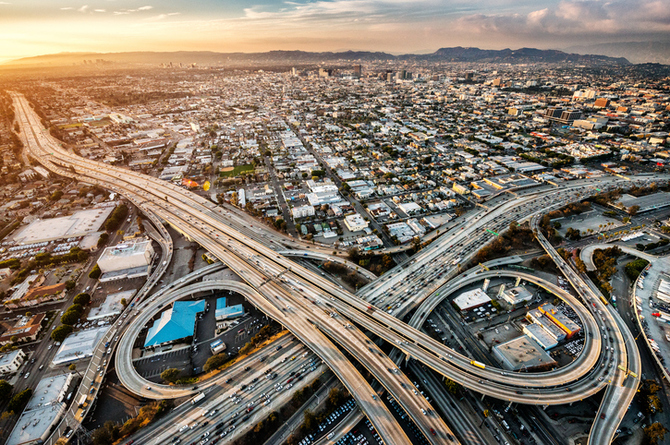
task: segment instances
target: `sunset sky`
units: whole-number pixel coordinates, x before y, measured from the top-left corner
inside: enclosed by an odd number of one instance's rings
[[[309,51],[371,50],[395,53],[430,52],[445,46],[476,46],[489,49],[516,48],[525,46],[560,49],[574,45],[621,41],[667,40],[670,35],[670,0],[521,0],[290,0],[286,1],[266,0],[253,1],[231,0],[90,0],[81,1],[48,0],[7,0],[0,3],[0,62],[22,57],[51,53],[91,51],[95,52],[201,50],[228,52],[238,51],[251,52],[279,49],[297,49]]]

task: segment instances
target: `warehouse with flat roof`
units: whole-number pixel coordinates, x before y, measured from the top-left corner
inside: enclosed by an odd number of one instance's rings
[[[504,290],[501,294],[502,299],[512,306],[517,306],[529,301],[533,300],[533,294],[529,291],[523,286],[517,286],[510,289]]]
[[[567,337],[570,338],[580,331],[580,326],[569,318],[562,312],[556,308],[552,303],[546,303],[538,307],[538,310],[565,332]]]
[[[49,436],[66,411],[66,395],[70,391],[74,377],[74,372],[47,377],[40,380],[24,410],[7,440],[7,445],[30,445],[43,443]]]
[[[457,305],[460,310],[463,311],[469,310],[483,305],[491,302],[491,299],[482,289],[478,288],[463,293],[453,300],[453,303]]]
[[[547,352],[534,341],[526,335],[524,335],[504,343],[494,346],[492,350],[494,355],[500,362],[503,368],[514,371],[525,370],[532,370],[550,368],[556,365],[556,363]]]
[[[545,350],[550,349],[558,345],[557,340],[553,337],[540,325],[535,323],[532,323],[524,326],[523,331],[527,336],[534,340]]]
[[[34,221],[14,234],[10,240],[16,244],[30,244],[53,241],[61,239],[81,237],[98,231],[114,209],[115,205],[107,204],[106,205],[76,212],[71,215],[43,220],[39,219]]]
[[[612,204],[613,206],[625,211],[633,206],[639,206],[637,213],[642,213],[663,208],[670,206],[670,192],[659,192],[654,194],[638,197],[627,194],[622,195],[617,203]]]
[[[549,318],[545,316],[538,310],[532,310],[527,313],[526,318],[533,323],[538,324],[542,328],[552,337],[557,341],[561,341],[565,339],[566,333],[554,323]]]

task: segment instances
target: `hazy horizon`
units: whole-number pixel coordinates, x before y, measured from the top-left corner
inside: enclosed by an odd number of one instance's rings
[[[543,49],[560,49],[573,46],[626,41],[666,40],[670,32],[670,0],[612,1],[589,0],[538,1],[486,0],[459,1],[419,0],[410,1],[394,0],[260,0],[252,3],[239,0],[164,0],[159,3],[148,0],[93,0],[74,2],[63,0],[0,0],[0,35],[5,43],[0,54],[0,63],[25,57],[66,52],[188,51],[259,52],[275,50],[332,51],[381,51],[393,54],[432,52],[442,47],[462,46],[489,49],[532,47]]]

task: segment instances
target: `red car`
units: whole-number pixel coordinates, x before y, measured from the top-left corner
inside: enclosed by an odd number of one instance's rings
[[[430,428],[430,433],[434,436],[436,436],[436,431],[432,428]]]

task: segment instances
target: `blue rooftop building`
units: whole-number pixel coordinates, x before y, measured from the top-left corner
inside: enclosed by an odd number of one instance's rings
[[[244,315],[244,307],[240,304],[228,307],[226,305],[226,297],[221,298],[217,299],[215,315],[216,320],[218,321],[226,319],[238,317]]]
[[[197,318],[197,314],[205,311],[205,300],[197,301],[177,301],[173,303],[173,307],[163,312],[159,318],[148,331],[144,346],[155,346],[194,336],[195,323]]]

